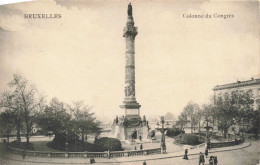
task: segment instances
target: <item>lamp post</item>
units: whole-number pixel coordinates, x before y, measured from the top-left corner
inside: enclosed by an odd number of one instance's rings
[[[212,123],[208,120],[206,120],[206,127],[204,127],[206,130],[206,140],[208,143],[209,139],[209,129],[213,127],[209,126],[209,123]]]
[[[244,134],[243,136],[244,128],[244,118],[242,118],[242,131],[240,130],[238,131],[242,132],[242,139],[244,139]]]
[[[160,121],[162,125],[161,129],[160,127],[159,129],[159,123],[157,123],[158,127],[157,130],[158,130],[162,133],[161,142],[161,152],[162,154],[166,153],[166,149],[165,138],[165,131],[169,128],[164,128],[164,122],[165,124],[164,116],[161,116],[161,121]],[[167,123],[166,125],[168,126]]]
[[[210,149],[211,148],[211,144],[209,134],[209,129],[212,128],[212,127],[208,125],[209,121],[207,119],[207,123],[206,127],[204,127],[206,130],[206,140],[207,148]]]

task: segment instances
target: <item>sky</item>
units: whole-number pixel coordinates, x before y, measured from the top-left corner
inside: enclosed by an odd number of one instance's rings
[[[208,103],[213,93],[212,88],[217,85],[260,77],[259,28],[259,4],[255,1],[236,1],[232,2],[216,1],[132,1],[134,21],[139,30],[135,40],[136,86],[136,99],[142,106],[140,110],[142,115],[151,116],[159,116],[171,111],[177,117],[188,102],[192,101],[200,105]],[[0,6],[0,93],[8,89],[7,83],[12,80],[12,75],[16,73],[23,74],[31,83],[35,84],[40,92],[46,95],[47,100],[56,97],[65,102],[70,103],[74,101],[82,100],[88,105],[93,106],[92,110],[100,118],[112,118],[124,112],[119,106],[123,102],[124,92],[125,39],[122,34],[126,23],[128,1],[62,1],[46,0],[12,4]],[[61,14],[62,19],[25,19],[23,14]],[[233,15],[233,18],[184,18],[183,15],[216,14],[221,15]]]

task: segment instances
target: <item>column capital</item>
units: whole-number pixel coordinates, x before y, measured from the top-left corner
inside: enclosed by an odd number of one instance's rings
[[[138,28],[133,26],[126,26],[123,30],[123,37],[130,37],[128,36],[135,37],[138,33]]]

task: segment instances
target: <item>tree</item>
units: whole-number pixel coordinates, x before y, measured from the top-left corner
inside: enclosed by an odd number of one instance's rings
[[[191,133],[193,133],[193,131],[195,128],[195,127],[198,123],[197,114],[199,110],[199,105],[195,103],[189,102],[187,106],[185,106],[183,110],[184,116],[186,116],[186,118],[189,122],[191,127]]]
[[[43,132],[46,133],[52,132],[55,136],[52,144],[54,148],[63,150],[67,146],[64,144],[74,144],[74,150],[76,150],[76,146],[80,134],[82,138],[82,148],[84,145],[84,138],[90,133],[96,133],[97,135],[102,131],[99,127],[99,122],[95,119],[94,114],[89,112],[91,108],[89,106],[85,106],[82,102],[76,102],[71,105],[66,104],[60,101],[56,98],[53,98],[48,105],[44,108],[44,110],[40,112],[37,123],[39,127],[41,127]]]
[[[226,138],[227,132],[229,127],[233,125],[235,122],[234,118],[235,118],[237,111],[237,110],[233,105],[229,96],[227,95],[222,96],[224,97],[220,97],[216,98],[215,104],[217,111],[215,111],[218,122],[218,125],[222,130],[224,134],[225,139]]]
[[[13,119],[14,117],[10,111],[5,111],[1,113],[0,116],[0,134],[5,135],[7,139],[8,144],[9,142],[9,140],[10,134],[14,127],[14,121]]]
[[[260,108],[259,108],[253,112],[253,116],[251,122],[252,122],[250,132],[254,133],[256,140],[257,138],[259,133],[260,127]]]
[[[254,100],[252,99],[253,95],[252,90],[250,90],[245,92],[243,91],[234,91],[231,95],[232,99],[232,103],[237,110],[236,118],[235,119],[239,126],[246,124],[247,130],[248,130],[250,123],[250,122],[254,117],[255,114],[254,113],[253,106]]]
[[[66,127],[68,127],[70,119],[71,118],[69,113],[67,113],[68,110],[63,102],[60,101],[56,98],[52,98],[49,104],[50,105],[46,105],[43,111],[41,111],[37,119],[37,124],[42,130],[45,133],[53,132],[54,135],[57,135],[62,134],[66,132]]]
[[[31,84],[29,82],[26,78],[21,75],[17,74],[14,74],[13,79],[12,81],[8,83],[9,87],[13,90],[9,91],[5,91],[2,96],[1,103],[1,107],[5,108],[6,110],[10,110],[14,114],[17,119],[14,120],[16,120],[17,134],[17,139],[19,143],[20,141],[20,132],[22,127],[22,123],[25,128],[25,133],[27,145],[29,145],[29,140],[31,136],[32,128],[35,119],[42,104],[43,104],[44,99],[45,98],[40,95],[39,94],[36,88]]]
[[[22,112],[20,108],[20,105],[18,101],[15,97],[14,93],[10,91],[4,91],[1,96],[1,98],[0,105],[2,110],[3,108],[3,111],[11,115],[12,115],[13,119],[13,123],[16,130],[16,135],[18,145],[21,141],[21,136],[22,120],[23,122],[22,115],[23,117]]]
[[[174,117],[173,113],[169,112],[168,111],[165,115],[165,120],[174,120],[175,117]]]
[[[178,116],[178,120],[176,122],[176,126],[180,126],[180,128],[183,132],[184,127],[183,129],[183,125],[184,126],[189,122],[187,118],[187,115],[183,112]]]
[[[203,116],[203,112],[200,108],[197,113],[196,112],[196,116],[198,121],[198,125],[199,129],[198,127],[199,135],[199,142],[201,138],[201,120]]]
[[[31,136],[32,128],[35,121],[34,121],[42,104],[43,104],[44,98],[40,96],[37,90],[34,86],[30,84],[26,78],[20,75],[15,74],[13,80],[9,83],[9,87],[14,88],[14,99],[16,100],[22,115],[23,121],[25,125],[25,133],[27,145],[29,145],[29,140]]]
[[[67,143],[69,139],[68,137],[68,133],[71,128],[71,117],[69,113],[68,114],[69,110],[66,105],[66,104],[60,101],[56,98],[52,98],[48,106],[47,104],[43,110],[42,110],[38,116],[37,120],[37,124],[42,130],[45,134],[53,133],[55,136],[53,140],[55,146],[52,148],[57,148],[62,150],[66,149],[66,141]]]
[[[214,105],[213,107],[210,103],[209,105],[204,105],[202,106],[203,108],[201,112],[201,117],[203,120],[203,124],[207,123],[206,124],[207,136],[208,139],[209,134],[208,136],[209,132],[209,123],[212,123],[213,121],[213,117]]]
[[[242,122],[246,122],[248,126],[253,116],[253,105],[254,101],[252,98],[252,92],[249,91],[245,92],[238,91],[234,91],[229,94],[227,92],[224,96],[220,96],[215,98],[215,108],[216,108],[214,113],[217,118],[218,122],[218,124],[223,131],[224,133],[224,137],[226,137],[227,132],[229,127],[230,127],[235,124],[239,124],[240,127],[241,123]]]
[[[94,116],[94,113],[90,113],[91,107],[84,105],[85,104],[81,101],[76,101],[78,102],[74,102],[72,106],[69,106],[72,116],[72,120],[74,124],[74,130],[76,134],[81,134],[82,142],[83,144],[84,142],[84,137],[88,137],[86,136],[90,133],[96,133],[98,136],[101,132],[101,128],[99,126],[100,124],[99,120],[98,122]]]

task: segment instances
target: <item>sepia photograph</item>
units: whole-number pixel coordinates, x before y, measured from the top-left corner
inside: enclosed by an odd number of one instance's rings
[[[260,165],[260,1],[255,0],[194,0],[190,1],[182,0],[121,0],[34,0],[25,2],[19,2],[0,5],[0,165],[65,165],[90,164],[105,165],[110,164],[121,165]]]

